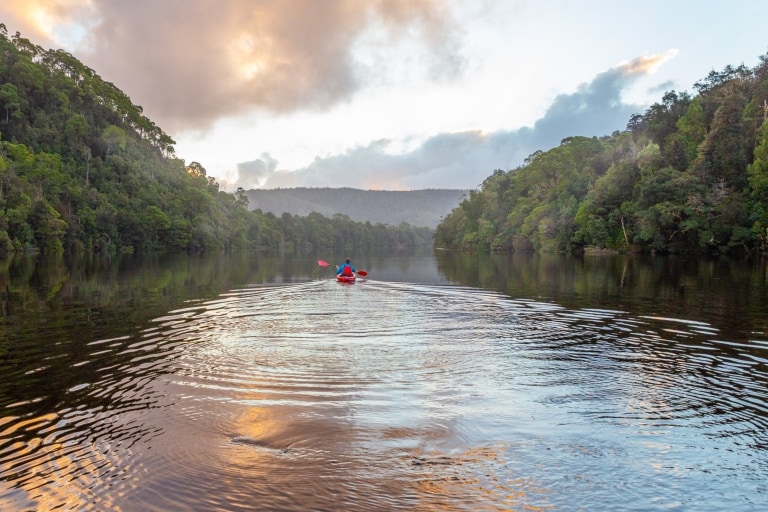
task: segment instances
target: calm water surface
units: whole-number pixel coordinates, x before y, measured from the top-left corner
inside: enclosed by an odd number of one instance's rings
[[[757,262],[722,262],[612,257],[574,259],[536,256],[390,255],[358,255],[355,263],[369,272],[368,279],[349,286],[331,281],[331,270],[316,266],[316,258],[332,260],[334,255],[225,257],[140,260],[14,261],[0,272],[3,322],[0,326],[0,510],[198,511],[223,510],[765,510],[768,505],[768,337],[766,269]]]

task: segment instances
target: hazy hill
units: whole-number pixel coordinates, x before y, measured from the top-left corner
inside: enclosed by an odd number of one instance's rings
[[[315,211],[329,218],[338,213],[346,215],[355,221],[378,223],[396,226],[404,222],[414,226],[435,228],[440,220],[458,206],[464,196],[469,195],[467,190],[439,189],[430,189],[410,191],[390,191],[364,190],[349,188],[287,188],[266,190],[257,189],[246,191],[250,210],[260,209],[264,213],[270,212],[279,217],[285,212],[295,215],[305,216]]]

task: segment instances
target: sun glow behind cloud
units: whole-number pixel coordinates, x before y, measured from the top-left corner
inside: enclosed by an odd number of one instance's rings
[[[92,5],[92,0],[5,0],[6,8],[19,18],[24,26],[28,27],[22,35],[30,39],[43,39],[64,47],[76,47],[81,43],[87,32],[89,25],[87,16],[82,16],[83,12],[89,11]],[[34,41],[39,44],[45,41]]]
[[[268,72],[270,68],[269,60],[270,50],[272,44],[264,38],[258,40],[252,35],[248,33],[244,33],[238,38],[230,48],[230,57],[233,68],[238,69],[242,79],[246,81],[251,81],[257,78],[258,76]]]

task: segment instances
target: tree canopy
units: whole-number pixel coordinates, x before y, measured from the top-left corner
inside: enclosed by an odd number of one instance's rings
[[[662,100],[630,118],[626,129],[603,137],[568,137],[558,147],[532,154],[523,165],[511,170],[496,170],[436,227],[435,245],[446,248],[479,250],[580,252],[589,247],[622,251],[641,251],[674,253],[749,254],[766,251],[768,232],[768,54],[753,68],[729,66],[721,72],[713,72],[695,85],[697,95],[667,91]]]

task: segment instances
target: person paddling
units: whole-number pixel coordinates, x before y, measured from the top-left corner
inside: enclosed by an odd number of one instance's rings
[[[340,265],[336,267],[336,274],[346,276],[354,276],[357,271],[354,265],[351,264],[351,258],[346,258],[345,262]]]

